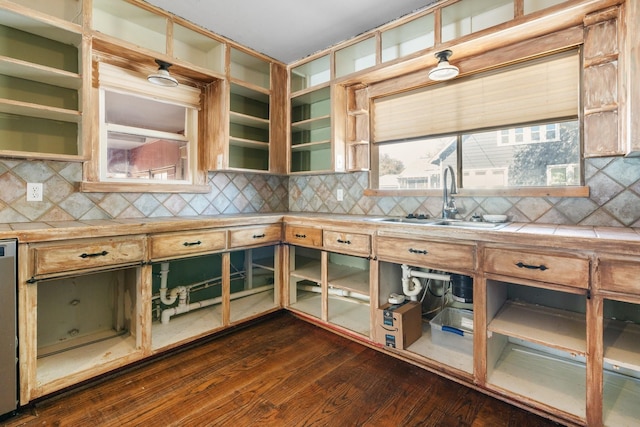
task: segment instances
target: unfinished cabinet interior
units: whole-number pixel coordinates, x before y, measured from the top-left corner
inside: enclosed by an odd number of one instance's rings
[[[325,55],[290,69],[290,90],[291,94],[290,103],[291,114],[290,145],[291,152],[290,173],[307,172],[330,171],[332,166],[331,87],[327,84],[331,77],[331,72],[329,56]]]
[[[485,253],[486,301],[486,376],[487,386],[519,397],[525,401],[554,408],[563,413],[563,417],[583,424],[586,419],[587,373],[587,324],[586,316],[590,261],[586,258],[558,253],[540,253],[510,249],[487,248]]]
[[[280,290],[278,280],[280,276],[280,243],[282,239],[282,228],[280,224],[240,227],[229,230],[229,246],[231,250],[229,257],[229,322],[233,324],[279,308],[281,299]]]
[[[20,353],[21,399],[24,403],[137,360],[145,355],[142,301],[145,295],[142,262],[145,257],[144,236],[131,236],[130,240],[114,238],[110,239],[82,240],[60,243],[24,244],[20,252],[26,256],[31,278],[20,281],[21,307]]]
[[[364,234],[288,225],[285,232],[286,241],[290,244],[289,248],[288,295],[288,307],[296,311],[356,333],[369,340],[371,335],[371,236]]]
[[[475,307],[473,295],[476,258],[476,247],[472,244],[444,242],[410,238],[406,236],[378,236],[377,241],[377,254],[379,261],[379,298],[380,304],[387,302],[392,294],[403,295],[413,295],[413,299],[421,302],[423,319],[422,324],[422,336],[402,351],[414,358],[430,363],[437,362],[444,370],[448,370],[458,375],[469,377],[474,373],[474,359]],[[459,284],[457,289],[452,286],[454,280]],[[376,325],[376,333],[381,331]]]
[[[248,54],[235,48],[231,48],[230,59],[230,102],[228,167],[234,169],[247,169],[261,171],[269,171],[270,163],[270,98],[271,80],[270,63],[262,59]]]
[[[637,279],[640,272],[640,259],[636,257],[627,257],[611,254],[602,254],[599,258],[597,284],[602,295],[597,299],[598,315],[602,322],[602,366],[598,366],[602,373],[602,420],[604,425],[611,426],[633,425],[640,417],[640,409],[637,404],[640,394],[640,285]]]
[[[81,20],[83,3],[79,0],[57,0],[54,7],[39,1],[27,6],[5,2],[0,7],[0,154],[11,157],[40,158],[62,160],[80,160],[83,156],[81,132],[82,108],[82,66],[83,46]],[[49,16],[39,10],[55,9],[56,16]]]

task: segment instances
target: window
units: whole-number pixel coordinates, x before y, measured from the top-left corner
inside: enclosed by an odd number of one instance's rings
[[[101,182],[130,183],[193,184],[197,171],[198,113],[200,98],[200,90],[182,85],[176,88],[168,88],[151,85],[144,76],[100,62],[99,67],[99,92],[100,154],[99,177]]]
[[[581,182],[580,128],[578,119],[580,62],[578,50],[573,50],[448,82],[374,99],[373,106],[373,134],[371,188],[383,189],[441,188],[442,174],[447,165],[458,171],[460,187],[470,189],[568,186],[578,186]]]

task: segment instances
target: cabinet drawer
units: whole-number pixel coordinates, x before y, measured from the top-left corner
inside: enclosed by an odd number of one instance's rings
[[[282,230],[280,224],[273,224],[271,225],[247,227],[243,228],[233,229],[229,231],[229,248],[248,246],[262,245],[272,243],[278,243],[281,239]]]
[[[485,264],[484,268],[485,272],[520,278],[564,285],[581,288],[589,288],[589,268],[590,264],[588,259],[565,255],[492,248],[486,248],[484,260]]]
[[[145,236],[128,236],[117,238],[85,240],[78,242],[59,244],[47,244],[35,246],[31,249],[34,262],[34,276],[42,276],[57,273],[62,273],[80,270],[93,269],[101,267],[130,264],[143,261],[145,254]]]
[[[419,266],[437,268],[441,268],[445,270],[454,269],[452,270],[460,269],[471,270],[475,269],[475,245],[459,244],[414,240],[392,237],[379,237],[377,240],[377,256],[381,259]]]
[[[371,237],[366,234],[349,233],[324,230],[323,233],[323,247],[328,250],[338,252],[355,254],[367,256],[371,255]]]
[[[604,290],[629,293],[634,294],[640,294],[640,282],[638,279],[640,276],[640,260],[608,259],[601,259],[599,263],[599,287]]]
[[[194,254],[207,253],[223,250],[226,248],[226,230],[201,230],[194,231],[170,233],[153,235],[150,238],[150,258],[153,260],[171,258],[177,258]]]
[[[300,226],[286,225],[285,228],[285,241],[292,244],[304,246],[321,247],[322,245],[322,229],[309,227]]]

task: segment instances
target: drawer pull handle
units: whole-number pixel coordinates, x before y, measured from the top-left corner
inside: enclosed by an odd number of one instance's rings
[[[539,270],[544,271],[548,269],[549,268],[544,265],[540,265],[536,266],[537,265],[531,265],[525,264],[521,262],[519,262],[515,264],[515,265],[520,268],[534,269],[538,269]]]
[[[79,256],[79,257],[84,259],[86,258],[90,258],[102,256],[105,256],[110,252],[104,251],[97,253],[89,253],[91,254],[84,253],[80,255]]]
[[[187,247],[200,245],[203,242],[199,241],[195,241],[197,242],[185,242],[184,241],[183,246]]]
[[[297,238],[304,239],[307,237],[305,234],[295,234],[296,239]]]
[[[413,254],[424,254],[424,255],[428,254],[427,250],[422,250],[411,248],[410,247],[408,251]]]
[[[263,232],[263,234],[257,235],[253,235],[253,238],[256,239],[260,239],[265,237],[266,236]]]
[[[352,243],[350,242],[352,241],[348,240],[337,239],[337,242],[343,244],[349,245]]]

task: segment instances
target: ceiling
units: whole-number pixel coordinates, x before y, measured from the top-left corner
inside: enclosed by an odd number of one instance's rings
[[[319,1],[299,0],[236,0],[230,1],[194,0],[146,0],[150,3],[226,38],[285,63],[290,63],[384,24],[435,2],[434,0],[323,0]]]

